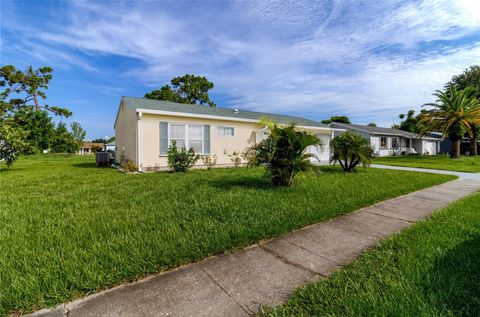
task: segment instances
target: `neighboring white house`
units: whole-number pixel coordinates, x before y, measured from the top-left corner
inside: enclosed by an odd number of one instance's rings
[[[240,152],[249,146],[265,138],[268,134],[268,129],[260,125],[260,121],[266,116],[280,124],[296,123],[297,128],[317,135],[321,138],[324,144],[324,151],[320,152],[313,147],[308,150],[317,155],[321,163],[328,163],[330,156],[329,146],[334,130],[329,126],[316,121],[292,116],[215,107],[182,104],[141,98],[122,97],[120,103],[114,127],[115,128],[116,158],[117,162],[121,162],[126,159],[132,160],[142,170],[149,170],[164,169],[168,167],[167,158],[168,147],[175,141],[178,147],[186,146],[193,149],[202,156],[216,156],[218,166],[227,166],[232,165],[231,159],[224,153]],[[204,165],[200,159],[195,166]]]
[[[330,124],[331,127],[339,129],[344,129],[355,132],[361,135],[365,138],[369,140],[374,150],[375,155],[380,156],[413,154],[434,155],[440,152],[440,140],[437,138],[429,136],[421,136],[410,132],[397,129],[378,127],[372,127],[364,125],[336,123],[335,122]],[[336,135],[342,132],[335,132]]]
[[[101,151],[102,151],[104,147],[104,144],[102,143],[87,142],[83,142],[78,152],[76,153],[79,155],[92,155],[96,153],[94,152]]]
[[[115,142],[112,142],[104,144],[104,151],[110,152],[108,151],[110,151],[114,152],[115,150]]]

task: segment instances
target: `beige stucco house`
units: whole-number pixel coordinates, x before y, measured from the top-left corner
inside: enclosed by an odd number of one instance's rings
[[[179,147],[184,146],[193,148],[198,154],[206,156],[216,156],[217,160],[216,166],[231,166],[232,162],[225,152],[230,153],[241,151],[266,137],[269,130],[259,124],[265,116],[281,124],[295,122],[298,128],[317,135],[322,139],[325,146],[323,151],[318,151],[315,147],[308,150],[315,154],[321,163],[329,163],[329,143],[333,136],[333,129],[327,125],[311,120],[298,117],[225,108],[181,104],[142,98],[122,97],[115,122],[116,157],[117,163],[127,159],[134,161],[141,171],[167,169],[167,153],[168,147],[174,139]],[[203,163],[200,159],[195,165],[201,167]]]

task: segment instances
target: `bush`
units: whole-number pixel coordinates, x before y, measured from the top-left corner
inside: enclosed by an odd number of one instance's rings
[[[189,170],[199,160],[200,156],[196,154],[192,147],[187,151],[185,147],[184,147],[179,151],[174,140],[172,143],[168,149],[168,164],[172,172],[185,172]]]
[[[295,176],[298,172],[310,170],[314,167],[310,159],[317,157],[313,154],[305,152],[309,145],[323,149],[323,143],[317,136],[309,134],[307,132],[295,130],[295,124],[291,124],[282,128],[273,123],[270,130],[270,134],[268,138],[249,148],[246,153],[249,166],[264,166],[274,186],[291,186]]]
[[[226,150],[224,150],[224,154],[228,156],[231,161],[234,165],[234,167],[240,167],[242,163],[242,156],[245,156],[239,151],[235,151],[232,153],[230,153]]]
[[[97,145],[92,145],[91,148],[91,152],[94,153],[102,151],[104,149],[101,146]]]
[[[27,133],[26,131],[19,130],[12,127],[5,122],[0,122],[0,162],[4,160],[8,168],[10,167],[16,159],[20,153],[22,153],[25,149],[29,148],[29,144],[25,140]]]
[[[202,156],[201,158],[203,163],[207,168],[208,169],[212,169],[216,164],[217,158],[215,154],[212,156]]]
[[[130,172],[134,172],[138,171],[138,167],[133,161],[129,159],[125,159],[121,164],[120,166],[123,171]]]
[[[335,163],[338,161],[344,171],[350,172],[354,171],[358,164],[362,164],[363,167],[367,167],[371,161],[371,156],[373,155],[374,151],[370,145],[369,141],[358,134],[350,132],[346,132],[336,137],[331,141],[332,155],[331,161]]]

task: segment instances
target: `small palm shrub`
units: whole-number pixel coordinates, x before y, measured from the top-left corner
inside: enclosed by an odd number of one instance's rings
[[[172,172],[187,172],[201,157],[191,148],[187,151],[185,147],[182,147],[180,151],[178,149],[174,140],[168,148],[168,164]]]
[[[213,168],[216,165],[217,157],[215,154],[212,156],[202,156],[201,159],[203,163],[209,170]]]
[[[369,141],[358,134],[350,132],[346,132],[334,138],[331,142],[332,155],[331,162],[339,163],[344,171],[349,172],[356,172],[356,167],[360,164],[364,167],[369,166],[372,156],[374,152],[372,147],[370,146]]]
[[[323,142],[317,136],[301,131],[296,131],[295,124],[290,124],[284,127],[273,124],[270,129],[270,134],[268,138],[254,145],[247,149],[246,156],[248,162],[248,166],[263,166],[266,170],[267,174],[275,186],[291,186],[297,173],[304,171],[311,170],[313,167],[311,160],[316,155],[310,153],[306,153],[306,149],[311,146],[323,149]]]

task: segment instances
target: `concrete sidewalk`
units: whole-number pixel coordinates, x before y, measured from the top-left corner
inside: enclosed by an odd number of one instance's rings
[[[403,170],[408,171],[422,172],[440,174],[454,175],[459,177],[459,179],[464,179],[480,181],[480,173],[475,173],[463,172],[444,170],[433,169],[421,168],[410,167],[398,166],[389,165],[375,164],[371,164],[371,167],[377,168],[384,169]]]
[[[358,257],[363,251],[376,245],[382,239],[409,226],[414,222],[431,215],[436,209],[444,207],[454,201],[480,189],[480,182],[472,180],[460,179],[385,201],[362,209],[358,211],[307,227],[286,235],[231,253],[211,257],[202,261],[132,283],[113,288],[58,307],[51,310],[44,309],[33,314],[33,316],[167,316],[248,316],[257,313],[262,305],[274,306],[283,303],[297,287],[326,276]]]

